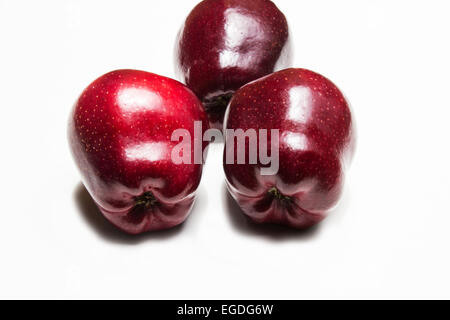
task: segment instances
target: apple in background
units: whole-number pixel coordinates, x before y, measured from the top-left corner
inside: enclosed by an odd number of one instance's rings
[[[303,69],[288,69],[270,75],[246,85],[236,92],[231,102],[225,118],[225,129],[256,129],[279,129],[279,171],[275,175],[265,176],[261,174],[262,165],[260,161],[256,164],[224,164],[228,189],[245,214],[257,223],[271,223],[287,225],[299,229],[310,227],[322,221],[337,204],[343,188],[345,171],[349,166],[354,153],[355,139],[355,131],[350,108],[344,96],[332,82],[319,74]],[[226,149],[232,141],[226,139]],[[245,146],[248,152],[249,142]],[[265,139],[270,140],[270,133]],[[267,141],[269,148],[271,144]]]
[[[69,122],[69,142],[76,162],[82,174],[84,184],[102,213],[113,225],[130,234],[137,234],[149,231],[171,228],[184,222],[191,210],[202,173],[202,164],[186,164],[176,165],[171,159],[171,152],[178,143],[171,141],[173,131],[182,128],[190,132],[194,140],[194,121],[202,121],[204,130],[208,129],[207,117],[198,98],[186,87],[177,81],[150,73],[134,70],[118,70],[107,74],[94,81],[81,95],[76,103]],[[203,150],[207,147],[207,143],[202,143]]]
[[[250,82],[275,71],[290,67],[291,54],[290,50],[288,25],[285,17],[272,1],[266,0],[205,0],[196,6],[187,18],[177,38],[176,51],[176,71],[178,79],[183,82],[197,94],[206,109],[211,125],[216,128],[221,129],[226,108],[234,92],[242,86]]]

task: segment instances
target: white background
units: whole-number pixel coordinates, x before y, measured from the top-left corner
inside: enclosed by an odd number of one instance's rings
[[[172,53],[176,34],[184,18],[197,2],[193,0],[97,1],[34,1],[0,0],[0,159],[1,163],[0,252],[0,298],[112,298],[163,299],[232,298],[236,299],[367,298],[450,298],[450,175],[449,126],[450,106],[450,25],[448,1],[303,1],[281,0],[275,1],[290,21],[296,52],[295,67],[305,67],[324,74],[341,87],[353,105],[359,133],[358,148],[341,207],[319,227],[305,233],[289,232],[283,229],[257,227],[247,223],[225,192],[221,164],[222,145],[217,144],[212,147],[193,213],[185,225],[172,231],[135,237],[123,235],[104,221],[82,187],[66,141],[66,125],[73,102],[87,85],[100,75],[117,68],[135,68],[173,77]]]

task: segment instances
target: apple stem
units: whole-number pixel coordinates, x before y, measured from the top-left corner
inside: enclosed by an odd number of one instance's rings
[[[269,195],[270,194],[276,199],[282,201],[290,201],[291,199],[290,197],[286,196],[284,196],[275,186],[268,191]]]
[[[154,207],[158,202],[154,196],[151,192],[146,192],[140,196],[136,197],[135,198],[135,206],[138,207],[142,207],[147,209],[151,207]]]

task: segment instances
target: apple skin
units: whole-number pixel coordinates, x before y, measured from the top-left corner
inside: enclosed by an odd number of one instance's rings
[[[256,129],[279,129],[279,172],[272,176],[263,176],[259,170],[263,167],[259,161],[256,165],[228,164],[224,162],[228,190],[246,215],[258,223],[269,223],[285,225],[299,229],[304,229],[320,223],[337,204],[343,189],[345,172],[352,160],[355,147],[355,128],[350,107],[343,94],[331,81],[316,73],[303,69],[286,69],[255,81],[243,87],[235,93],[225,117],[225,129]],[[227,140],[225,148],[233,148],[233,144]],[[266,140],[270,149],[270,134]],[[245,147],[248,156],[248,141]],[[234,147],[236,153],[237,143]]]
[[[271,73],[291,66],[291,47],[289,39],[289,30],[286,18],[273,2],[268,0],[205,0],[198,4],[188,16],[177,38],[175,53],[175,60],[177,78],[193,90],[203,103],[213,128],[222,129],[223,117],[230,99],[235,91],[245,84]]]
[[[208,129],[207,117],[198,98],[185,86],[177,81],[148,72],[133,70],[117,70],[102,76],[86,88],[77,101],[69,121],[69,143],[76,162],[82,174],[84,184],[103,215],[114,225],[129,234],[138,234],[149,231],[167,229],[181,224],[188,216],[194,203],[195,193],[201,179],[202,164],[186,164],[176,165],[171,159],[172,148],[179,143],[171,141],[173,131],[182,128],[188,130],[194,141],[194,121],[203,121],[203,131]],[[207,143],[202,143],[203,151],[207,147]]]

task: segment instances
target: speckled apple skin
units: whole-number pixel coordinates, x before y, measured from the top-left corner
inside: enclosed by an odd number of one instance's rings
[[[291,66],[291,48],[289,38],[289,30],[286,18],[273,2],[268,0],[205,0],[196,6],[187,18],[177,38],[175,54],[177,78],[193,90],[204,104],[212,126],[221,130],[226,107],[232,94],[243,85],[271,73]]]
[[[305,69],[286,69],[250,83],[236,92],[231,102],[225,118],[225,128],[230,129],[278,129],[280,137],[280,167],[278,173],[272,176],[262,176],[260,170],[263,166],[259,163],[255,165],[226,164],[224,154],[224,168],[226,175],[228,189],[245,214],[257,223],[270,223],[287,225],[299,229],[308,228],[322,221],[337,204],[341,195],[344,183],[344,175],[352,160],[355,147],[355,130],[349,105],[341,91],[330,81],[321,75]],[[270,191],[277,190],[278,198]],[[270,148],[270,134],[267,144]],[[238,148],[235,144],[235,155]],[[227,148],[230,142],[226,141]],[[246,146],[248,153],[248,142]]]
[[[189,130],[193,143],[194,135],[194,121],[203,121],[203,131],[208,129],[207,117],[198,98],[186,87],[177,81],[154,74],[135,70],[117,70],[102,76],[86,88],[76,103],[69,122],[69,142],[76,162],[82,174],[84,184],[102,213],[113,225],[130,234],[138,234],[148,231],[166,229],[181,224],[187,217],[192,207],[195,197],[195,192],[201,179],[203,165],[189,164],[175,165],[171,159],[172,148],[179,142],[171,142],[172,131],[182,128]],[[136,199],[149,191],[155,198],[152,206],[144,208],[136,206]],[[207,143],[202,143],[203,150],[207,147]]]

